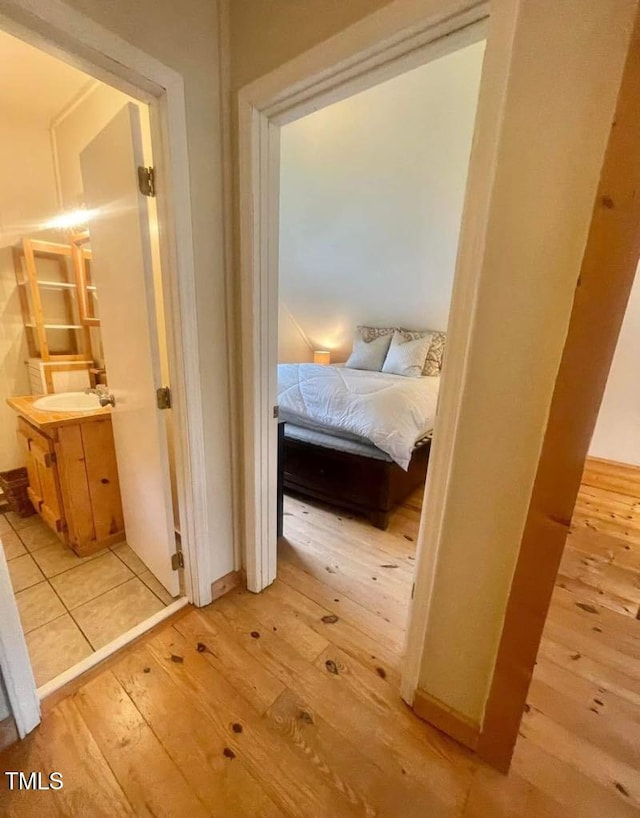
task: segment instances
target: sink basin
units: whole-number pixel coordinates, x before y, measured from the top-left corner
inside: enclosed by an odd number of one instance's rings
[[[35,409],[56,412],[71,412],[94,411],[100,408],[100,404],[98,396],[92,393],[88,394],[81,392],[69,392],[67,393],[58,393],[45,396],[35,401],[33,405]]]

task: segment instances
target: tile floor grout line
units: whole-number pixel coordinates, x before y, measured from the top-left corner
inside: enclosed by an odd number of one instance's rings
[[[50,578],[46,578],[46,580],[52,589],[54,593],[61,603],[67,613],[71,613],[65,602],[55,588],[54,585],[50,582]]]
[[[134,573],[132,576],[123,581],[118,583],[110,588],[102,592],[96,596],[76,606],[72,609],[69,609],[69,613],[72,613],[72,610],[76,610],[84,605],[94,601],[100,598],[116,588],[120,587],[135,579],[139,579]],[[144,584],[140,579],[140,582],[144,585]]]
[[[37,524],[39,522],[34,518],[34,522],[29,524],[28,526],[24,526],[20,529],[16,528],[9,518],[7,518],[7,522],[15,533],[19,535],[19,531]],[[34,513],[33,517],[38,517],[37,513]],[[24,517],[20,519],[25,519]],[[6,517],[6,514],[3,515]]]
[[[86,640],[91,648],[94,654],[98,649],[93,643],[87,634],[86,634],[81,625],[78,621],[74,616],[71,610],[68,610],[67,612],[78,629],[83,636]]]
[[[49,579],[57,577],[67,573],[77,568],[95,561],[103,557],[112,552],[105,550],[104,554],[97,552],[92,555],[88,556],[92,558],[84,557],[79,557],[70,547],[69,549],[74,555],[76,557],[80,560],[83,560],[78,565],[74,565],[59,572],[50,576],[46,578]],[[63,548],[68,548],[62,541],[59,541]],[[52,543],[51,546],[44,546],[47,547],[51,547],[58,543]],[[38,565],[37,561],[34,557],[34,560],[40,569],[39,563]],[[45,550],[44,549],[37,549],[39,550]]]
[[[122,557],[109,547],[111,552],[117,558],[136,576],[141,576],[132,569],[130,567]],[[117,544],[119,545],[125,544],[133,551],[126,541],[122,543]],[[144,562],[140,560],[143,564],[145,566],[145,570],[149,570]],[[135,552],[133,552],[136,557]]]
[[[129,577],[121,582],[119,582],[109,588],[77,605],[73,608],[68,608],[64,602],[63,603],[69,612],[70,613],[88,603],[100,598],[100,597],[114,589],[123,585],[130,581],[137,578],[135,574],[128,569],[133,576]]]
[[[54,588],[45,576],[44,581],[36,584],[27,589],[23,589],[24,591],[29,590],[45,583],[49,586],[56,597],[62,605],[65,613],[69,613],[63,601],[56,592]],[[22,622],[22,617],[20,616],[21,623],[25,636],[29,633],[31,633],[39,628],[50,623],[64,615],[63,613],[50,619],[38,626],[27,631]],[[21,591],[13,594],[17,604],[18,599],[18,595],[24,593]]]
[[[72,616],[70,611],[65,610],[65,612],[59,616],[42,625],[30,632],[32,634],[41,629],[50,625],[55,622],[68,616],[83,638],[91,650],[91,653],[95,653],[96,650],[86,636],[75,620]],[[35,659],[31,655],[30,649],[28,647],[31,664],[33,670],[34,661]],[[38,688],[50,681],[50,679],[38,684],[36,679],[36,685]],[[59,672],[64,672],[69,668],[65,668]],[[74,663],[68,667],[73,666]],[[35,674],[35,668],[34,670],[34,676]]]
[[[92,642],[88,635],[84,631],[82,627],[72,612],[78,609],[84,605],[94,601],[114,590],[124,585],[133,580],[137,580],[155,596],[161,603],[163,607],[167,607],[148,587],[140,578],[140,577],[134,574],[132,577],[119,584],[97,596],[78,606],[72,610],[67,608],[67,611],[81,632],[92,648],[94,652],[98,650],[98,647],[94,647]]]
[[[166,603],[161,599],[159,595],[155,593],[153,589],[143,580],[141,578],[141,574],[137,574],[134,570],[133,572],[135,577],[139,579],[143,584],[161,603],[164,607],[168,607],[168,604],[172,603]],[[131,572],[132,570],[122,558],[114,551],[111,552],[118,558]],[[145,570],[141,573],[149,572],[155,579],[155,576],[144,562],[138,557],[144,566]],[[125,540],[123,544],[127,544],[129,548],[131,548]]]
[[[141,575],[137,575],[137,577],[145,586],[161,603],[164,607],[168,607],[168,605],[173,603],[165,603],[158,594],[156,594],[152,588],[142,579],[141,580]],[[147,568],[146,570],[159,582],[153,573]],[[172,598],[172,602],[174,601]]]
[[[55,617],[48,622],[38,626],[37,628],[32,629],[29,633],[29,636],[36,632],[49,625],[68,615],[69,612],[65,610],[65,612]]]

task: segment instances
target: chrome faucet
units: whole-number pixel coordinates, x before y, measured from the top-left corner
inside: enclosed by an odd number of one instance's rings
[[[105,407],[109,405],[113,407],[115,406],[115,399],[114,395],[110,393],[107,386],[102,384],[97,384],[95,388],[85,388],[85,394],[96,394],[98,398],[101,407]]]

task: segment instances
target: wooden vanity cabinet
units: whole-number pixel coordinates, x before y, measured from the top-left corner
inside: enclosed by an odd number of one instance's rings
[[[125,539],[124,525],[111,420],[107,417],[40,430],[19,416],[18,421],[18,437],[23,448],[29,479],[29,497],[42,518],[79,556],[87,555]]]
[[[23,449],[29,480],[28,495],[34,507],[44,520],[56,533],[61,534],[63,530],[62,504],[55,465],[56,458],[53,441],[22,419],[18,417],[18,439]]]

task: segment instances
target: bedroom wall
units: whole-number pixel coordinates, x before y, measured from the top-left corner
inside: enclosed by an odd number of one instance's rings
[[[49,132],[43,123],[18,119],[14,114],[0,116],[0,471],[23,465],[23,458],[15,436],[16,423],[15,412],[5,403],[8,396],[30,393],[28,373],[24,363],[28,356],[28,351],[18,296],[11,248],[26,234],[34,234],[40,226],[57,212],[56,188]]]
[[[638,364],[638,352],[640,348],[640,276],[637,272],[631,293],[617,345],[589,452],[589,456],[640,466],[640,370]]]
[[[446,330],[484,47],[481,41],[283,127],[281,134],[280,284],[280,297],[314,347],[332,349],[334,360],[345,360],[350,352],[354,326],[360,323]],[[284,325],[280,333],[289,335],[291,327]]]

